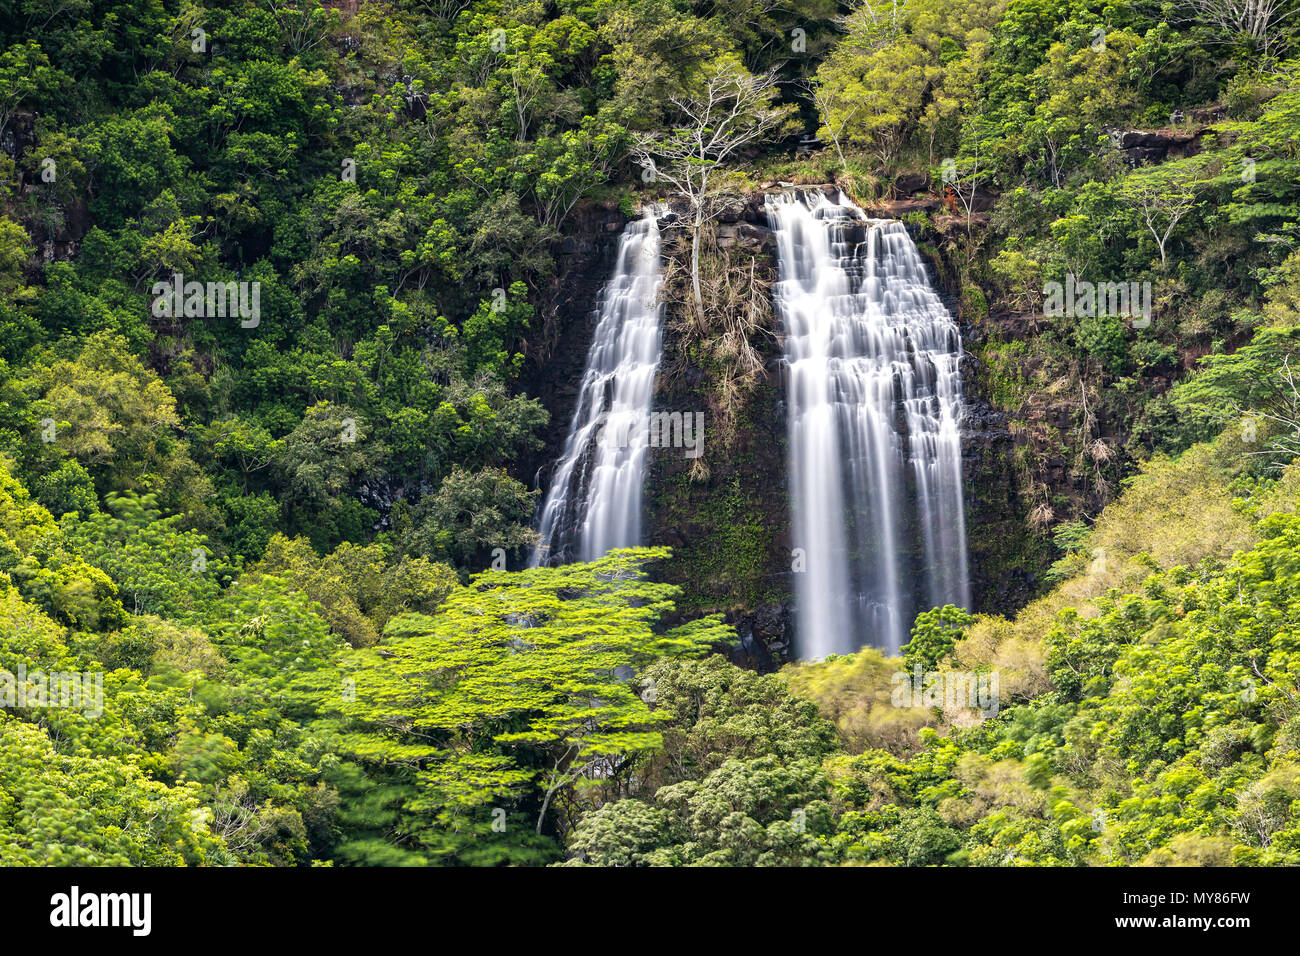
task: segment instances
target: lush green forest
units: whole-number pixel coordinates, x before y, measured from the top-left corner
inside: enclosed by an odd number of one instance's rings
[[[1249,0],[892,0],[344,0],[0,0],[0,865],[903,865],[907,866],[1300,865],[1300,393],[1290,361],[1300,362],[1300,5]],[[786,650],[744,660],[738,626],[784,585],[767,566],[790,562],[753,513],[775,485],[747,486],[725,464],[763,465],[745,441],[768,408],[762,358],[776,332],[751,256],[725,243],[726,211],[781,183],[835,184],[873,215],[904,220],[956,313],[973,367],[970,399],[991,426],[969,494],[1002,510],[969,526],[978,592],[969,611],[949,605],[917,616],[900,659],[873,649],[801,663]],[[608,227],[661,199],[685,212],[665,251],[673,369],[721,427],[691,471],[664,477],[657,497],[706,527],[693,551],[664,536],[593,562],[528,568],[539,492],[533,474],[564,438],[566,370],[602,268]],[[1151,285],[1150,316],[1052,314],[1047,289],[1077,275]],[[941,695],[898,706],[898,673],[962,676],[997,691],[993,707]],[[188,307],[190,281],[257,292],[216,316]],[[53,675],[85,675],[94,695],[60,706]]]

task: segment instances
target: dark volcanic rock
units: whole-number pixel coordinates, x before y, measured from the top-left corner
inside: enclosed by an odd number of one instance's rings
[[[893,190],[897,195],[906,197],[926,189],[929,184],[929,176],[923,173],[907,173],[899,176],[893,183]]]
[[[558,243],[556,274],[550,285],[542,319],[541,341],[528,350],[530,361],[523,374],[522,391],[539,399],[552,415],[544,447],[521,465],[520,479],[526,481],[540,472],[544,489],[548,470],[561,451],[585,369],[587,353],[594,332],[599,295],[612,270],[620,235],[628,220],[614,202],[584,205],[576,208],[567,225],[567,235]]]
[[[719,246],[725,248],[734,247],[753,254],[775,254],[776,242],[775,235],[768,227],[748,222],[740,222],[734,225],[719,225],[715,231],[716,239]]]
[[[1206,130],[1204,125],[1190,128],[1147,130],[1109,130],[1111,144],[1123,152],[1128,162],[1134,166],[1150,163],[1159,163],[1169,159],[1186,157],[1200,152],[1199,137]]]
[[[751,613],[742,615],[734,622],[739,640],[737,644],[728,650],[728,658],[737,665],[760,671],[774,670],[789,658],[790,652],[789,638],[793,613],[791,603],[763,605]]]

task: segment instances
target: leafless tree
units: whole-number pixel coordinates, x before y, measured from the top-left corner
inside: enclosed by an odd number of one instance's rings
[[[720,167],[744,148],[763,139],[783,124],[795,107],[772,105],[777,81],[774,71],[755,76],[736,64],[716,68],[696,95],[671,98],[681,125],[669,130],[645,134],[636,141],[631,154],[646,172],[646,180],[666,182],[689,206],[692,247],[692,287],[696,309],[702,318],[704,309],[699,276],[699,246],[702,227],[716,215],[714,200]]]
[[[907,6],[906,0],[891,0],[887,7],[885,3],[864,3],[854,12],[870,20],[875,26],[883,26],[888,22],[891,31],[897,31],[900,11]]]
[[[1248,409],[1236,403],[1232,405],[1235,412],[1249,422],[1253,441],[1255,422],[1260,421],[1271,422],[1277,431],[1269,437],[1266,446],[1260,450],[1247,452],[1247,454],[1268,460],[1273,467],[1282,467],[1300,456],[1300,387],[1296,380],[1296,372],[1290,368],[1290,355],[1284,357],[1282,365],[1278,373],[1285,384],[1276,399],[1266,407]]]
[[[1207,26],[1219,33],[1223,42],[1232,42],[1244,39],[1252,44],[1258,52],[1268,57],[1288,37],[1294,27],[1291,21],[1300,10],[1296,0],[1181,0],[1179,6],[1184,20]]]
[[[420,5],[422,8],[429,11],[440,23],[449,25],[453,23],[460,13],[472,6],[472,0],[431,0]]]
[[[313,5],[309,3],[287,3],[280,0],[263,0],[262,5],[275,18],[288,47],[296,55],[312,49],[324,42],[328,35],[329,27],[329,13],[323,5]]]

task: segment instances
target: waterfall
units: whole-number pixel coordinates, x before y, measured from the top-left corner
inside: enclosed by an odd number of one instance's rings
[[[795,561],[798,651],[801,658],[815,659],[872,645],[897,653],[918,610],[948,603],[969,606],[961,456],[961,342],[957,326],[928,281],[921,257],[901,223],[870,219],[848,200],[810,192],[767,196],[767,211],[778,241],[779,277],[773,297],[784,327],[789,383],[789,455]]]
[[[629,223],[620,239],[614,273],[602,292],[598,308],[598,319],[577,403],[564,447],[538,518],[540,541],[531,558],[532,565],[594,560],[610,549],[641,544],[641,514],[652,397],[661,351],[661,308],[658,300],[662,277],[658,207],[649,207],[641,220]]]

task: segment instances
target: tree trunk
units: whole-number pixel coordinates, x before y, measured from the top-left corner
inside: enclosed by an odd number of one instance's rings
[[[571,780],[576,779],[577,774],[569,773],[559,774],[559,767],[574,751],[574,747],[570,746],[561,757],[556,760],[553,770],[554,776],[548,788],[539,813],[536,825],[536,833],[541,834],[545,816],[549,808],[552,798],[559,789]]]
[[[692,232],[692,266],[691,264],[693,292],[698,317],[702,327],[704,322],[704,312],[700,280],[699,258],[700,235],[702,228],[702,216],[698,212]]]
[[[536,825],[536,833],[540,835],[542,832],[543,822],[551,801],[554,795],[565,781],[561,780],[548,788],[542,805],[539,814]]]

